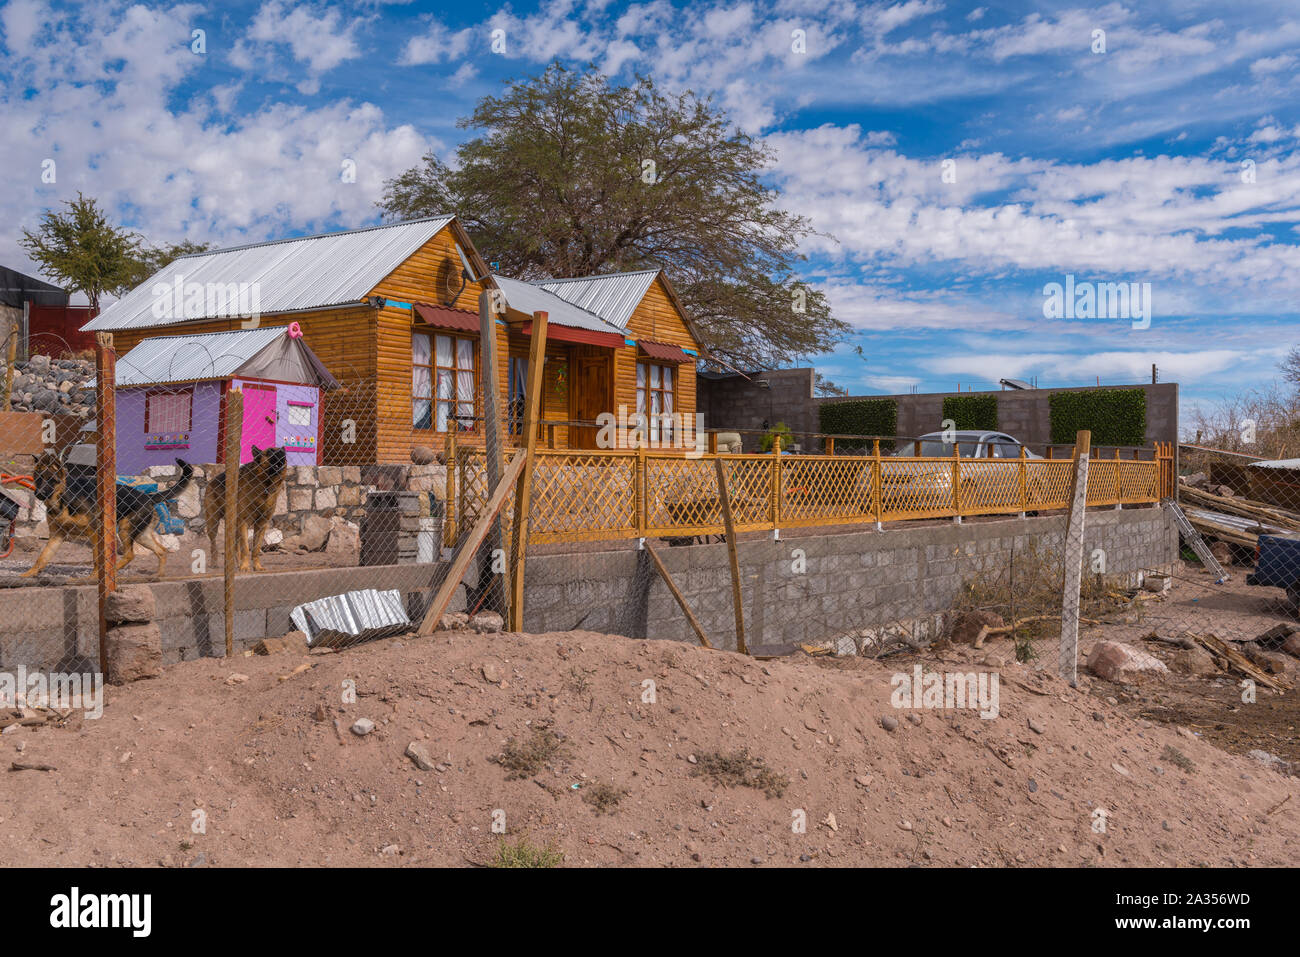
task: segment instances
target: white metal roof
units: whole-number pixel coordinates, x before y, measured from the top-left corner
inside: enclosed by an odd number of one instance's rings
[[[122,387],[225,378],[232,375],[278,338],[287,335],[284,326],[194,335],[183,335],[145,339],[117,360],[115,384]]]
[[[631,317],[660,271],[658,268],[638,271],[539,281],[534,284],[579,307],[602,318],[620,329],[625,329]]]
[[[404,261],[455,218],[447,215],[308,237],[293,238],[195,254],[177,259],[108,307],[82,329],[89,331],[163,326],[206,318],[228,318],[241,315],[239,302],[214,302],[196,310],[187,308],[164,309],[162,318],[155,314],[156,287],[196,283],[207,289],[225,290],[232,284],[255,284],[246,288],[256,290],[257,312],[265,315],[358,302]]]
[[[1290,459],[1259,461],[1247,463],[1247,467],[1260,468],[1291,469],[1300,469],[1300,457]]]
[[[570,327],[611,334],[623,335],[623,329],[579,306],[575,305],[535,284],[493,275],[493,280],[511,308],[517,311],[529,314],[539,311],[547,311],[548,322]]]

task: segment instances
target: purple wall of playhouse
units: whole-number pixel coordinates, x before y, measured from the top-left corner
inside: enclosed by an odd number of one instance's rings
[[[174,443],[151,443],[146,432],[146,394],[158,387],[119,388],[116,393],[117,437],[117,472],[121,475],[138,475],[149,466],[172,465],[178,457],[193,464],[216,463],[217,457],[222,382],[201,382],[193,384],[192,426],[184,441],[175,443],[176,448],[148,448],[150,444],[169,445]]]
[[[267,383],[276,389],[276,411],[275,444],[286,449],[287,465],[317,465],[319,414],[319,390],[313,386]],[[255,380],[234,379],[233,387],[265,384]],[[294,424],[293,414],[300,418],[307,416],[307,424]]]
[[[118,388],[116,397],[117,415],[117,472],[121,475],[138,475],[151,466],[172,465],[178,457],[194,464],[217,463],[223,382],[198,382],[173,386],[177,390],[193,388],[191,427],[188,433],[164,435],[146,433],[146,394],[160,387]],[[315,465],[317,461],[320,391],[315,387],[234,379],[233,386],[273,386],[275,390],[275,445],[285,447],[287,463],[291,465]],[[240,456],[243,462],[251,461],[251,454]],[[250,423],[245,422],[245,431],[251,433]]]

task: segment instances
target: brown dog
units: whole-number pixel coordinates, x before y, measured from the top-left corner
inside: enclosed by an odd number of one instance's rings
[[[37,460],[33,475],[34,493],[46,507],[49,539],[33,566],[20,577],[36,576],[50,562],[60,545],[68,539],[96,542],[97,475],[94,466],[67,466],[57,455],[46,453]],[[193,481],[193,468],[187,463],[177,458],[181,478],[169,488],[151,493],[143,492],[130,486],[119,486],[116,490],[116,515],[118,540],[123,553],[116,566],[120,570],[133,560],[137,542],[158,556],[157,578],[164,577],[167,551],[153,531],[154,511],[158,504],[183,493]]]
[[[277,498],[285,483],[287,458],[284,448],[260,449],[254,445],[252,462],[239,466],[237,489],[237,535],[240,571],[250,570],[250,549],[247,532],[252,528],[251,565],[253,570],[264,571],[260,558],[261,545],[273,517]],[[204,503],[204,519],[213,555],[215,555],[218,526],[224,518],[226,481],[222,471],[209,482]]]

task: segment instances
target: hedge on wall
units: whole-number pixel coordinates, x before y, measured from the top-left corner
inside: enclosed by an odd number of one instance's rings
[[[1145,444],[1146,426],[1146,402],[1144,389],[1104,389],[1087,391],[1054,393],[1049,397],[1051,441],[1055,443],[1073,443],[1079,430],[1090,430],[1092,446],[1141,446]]]
[[[831,434],[872,436],[897,435],[897,402],[893,399],[858,399],[850,401],[822,403],[819,408],[819,427],[821,432]]]
[[[942,405],[942,419],[954,421],[956,430],[985,430],[992,431],[998,429],[998,404],[996,395],[945,396]]]

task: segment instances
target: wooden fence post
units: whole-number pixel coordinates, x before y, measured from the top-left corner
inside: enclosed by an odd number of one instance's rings
[[[1028,509],[1027,468],[1027,459],[1025,447],[1022,444],[1019,448],[1019,457],[1018,474],[1020,497],[1020,517],[1024,518]]]
[[[99,666],[101,675],[108,674],[106,605],[109,594],[116,590],[117,534],[116,509],[116,445],[115,374],[116,356],[111,332],[96,333],[97,450],[96,455],[96,513],[98,529],[93,538],[95,571],[98,588],[98,616]]]
[[[737,537],[724,465],[720,458],[715,457],[714,462],[718,488],[719,499],[723,516],[730,565],[737,644],[737,652],[744,654],[748,654],[744,625],[742,592],[741,588]]]
[[[954,515],[954,522],[960,524],[962,515],[961,480],[961,457],[958,443],[954,440],[954,453],[952,463],[952,488]]]
[[[503,470],[505,437],[502,433],[500,393],[500,370],[493,291],[485,290],[479,296],[480,324],[480,376],[483,398],[485,467],[488,489],[496,489],[499,485]],[[482,563],[480,579],[491,574],[492,559],[491,552],[507,548],[505,516],[499,514],[488,541],[490,553]],[[504,564],[501,574],[502,590],[501,600],[505,605],[511,593],[509,564]],[[508,613],[508,607],[501,610]]]
[[[511,582],[511,599],[509,603],[510,631],[519,632],[523,631],[524,577],[534,462],[540,412],[548,317],[548,312],[533,312],[524,425],[525,446],[517,455],[524,456],[524,466],[516,489],[514,531],[512,538],[513,564]]]
[[[873,456],[871,485],[872,507],[877,531],[882,529],[883,503],[883,464],[881,456],[879,439],[873,439]]]
[[[774,539],[779,539],[780,502],[782,492],[781,471],[781,439],[780,434],[773,434],[773,457],[771,471],[771,486],[770,519]]]
[[[235,578],[243,547],[252,547],[238,532],[238,487],[242,437],[243,395],[241,389],[232,389],[226,394],[224,427],[225,439],[224,565],[224,605],[225,653],[227,658],[232,658],[235,610]]]
[[[456,514],[457,496],[457,487],[460,476],[456,464],[457,454],[456,430],[449,426],[446,441],[445,464],[445,499],[443,545],[447,547],[453,547],[456,540],[458,519]]]

